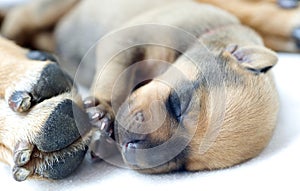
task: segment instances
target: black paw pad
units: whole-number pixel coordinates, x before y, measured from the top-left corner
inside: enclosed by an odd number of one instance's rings
[[[278,5],[282,8],[287,9],[293,9],[298,7],[298,0],[277,0]]]
[[[66,99],[56,106],[56,107],[52,112],[42,128],[42,132],[36,137],[35,142],[36,145],[39,150],[45,152],[51,152],[63,149],[70,145],[84,134],[89,131],[91,126],[89,122],[88,118],[85,112],[83,111],[75,104],[70,100]]]
[[[73,84],[72,79],[66,74],[61,70],[57,64],[48,64],[43,70],[41,74],[39,79],[33,88],[32,92],[31,93],[34,100],[37,103],[50,98],[66,92],[70,92],[72,88]]]
[[[47,166],[47,168],[40,174],[44,177],[52,179],[61,179],[65,178],[74,172],[79,166],[83,160],[85,156],[87,150],[87,146],[84,150],[79,150],[73,153],[66,153],[64,157],[63,158],[59,158],[57,162],[56,160],[53,165]]]
[[[51,54],[46,52],[40,51],[32,50],[28,52],[27,55],[26,55],[28,59],[42,61],[48,61],[46,60],[52,61],[57,63],[57,59]]]

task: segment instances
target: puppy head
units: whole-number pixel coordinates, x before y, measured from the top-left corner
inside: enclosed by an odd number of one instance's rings
[[[184,107],[180,105],[180,99],[178,94],[166,84],[159,80],[153,80],[152,82],[136,90],[121,107],[116,118],[115,133],[117,142],[120,144],[122,156],[126,164],[133,168],[144,172],[153,173],[158,172],[160,173],[169,171],[180,168],[184,151],[190,139],[188,130],[181,127],[180,123]]]
[[[198,62],[192,64],[186,58],[179,58],[174,65],[182,70],[187,79],[183,79],[170,69],[160,77],[137,89],[121,107],[117,115],[115,128],[116,140],[121,146],[122,157],[129,166],[142,172],[151,173],[163,173],[181,169],[194,170],[221,168],[233,165],[257,155],[267,143],[275,123],[275,116],[277,112],[277,95],[271,95],[275,92],[270,75],[266,74],[277,61],[276,57],[272,52],[260,47],[240,48],[235,46],[227,48],[220,56],[210,53],[200,54],[194,58]]]

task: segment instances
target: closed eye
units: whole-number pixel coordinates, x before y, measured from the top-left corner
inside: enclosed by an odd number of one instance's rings
[[[172,92],[169,96],[166,102],[166,107],[169,114],[178,121],[180,121],[180,119],[182,115],[182,110],[179,96],[178,95],[175,91],[172,91]]]

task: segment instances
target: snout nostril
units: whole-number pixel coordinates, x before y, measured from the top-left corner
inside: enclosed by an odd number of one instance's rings
[[[141,140],[132,140],[134,141],[129,141],[131,142],[126,143],[125,147],[128,149],[138,149],[139,148],[139,144],[143,141]]]

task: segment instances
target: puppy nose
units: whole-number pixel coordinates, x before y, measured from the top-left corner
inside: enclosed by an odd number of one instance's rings
[[[143,135],[139,137],[135,137],[135,139],[129,140],[125,143],[122,150],[123,150],[123,156],[126,162],[127,163],[131,165],[136,166],[138,165],[137,156],[139,152],[140,149],[145,149],[146,147],[146,143]],[[138,138],[140,139],[137,139]]]
[[[133,133],[135,134],[131,134],[127,137],[126,138],[123,143],[123,147],[127,150],[134,149],[142,149],[144,148],[143,144],[145,143],[146,137],[148,135],[142,134],[137,134]]]
[[[147,135],[141,133],[142,129],[142,124],[141,124],[144,120],[143,114],[139,112],[135,115],[132,125],[131,123],[129,128],[124,135],[123,139],[122,150],[123,156],[126,162],[131,165],[135,166],[138,165],[137,156],[139,152],[139,150],[147,148],[147,142],[146,144]],[[138,131],[139,133],[136,132]]]

